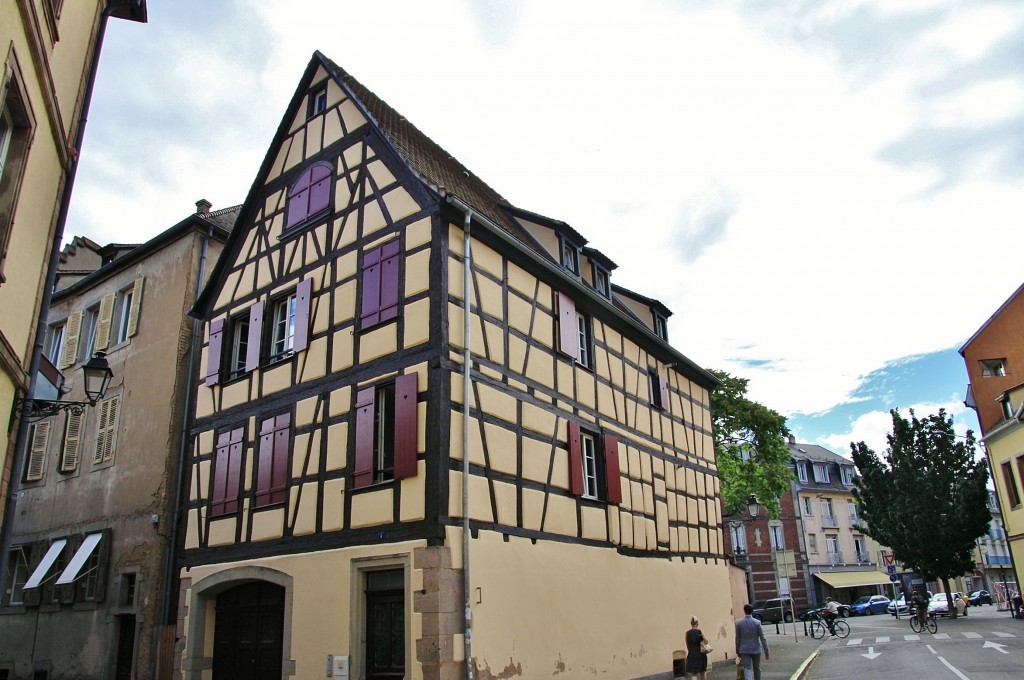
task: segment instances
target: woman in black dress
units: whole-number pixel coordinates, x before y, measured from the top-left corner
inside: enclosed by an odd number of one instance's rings
[[[685,637],[685,641],[687,649],[686,668],[687,676],[695,675],[699,675],[700,680],[706,680],[707,662],[707,654],[701,653],[701,642],[707,640],[699,627],[699,620],[693,616],[691,619],[691,629],[686,632]]]

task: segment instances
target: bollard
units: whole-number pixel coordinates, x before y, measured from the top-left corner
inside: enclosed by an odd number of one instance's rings
[[[780,631],[779,626],[780,622],[776,620],[775,624],[776,630],[776,634],[780,634]]]
[[[804,636],[808,636],[808,629],[807,620],[803,618],[803,624]]]

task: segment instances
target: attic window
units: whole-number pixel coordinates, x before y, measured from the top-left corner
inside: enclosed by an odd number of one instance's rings
[[[610,289],[609,276],[608,272],[596,265],[592,265],[593,273],[593,281],[594,289],[601,295],[606,298],[610,298]]]
[[[996,359],[979,360],[982,377],[1002,377],[1007,375],[1006,362],[1006,358],[1000,358]]]
[[[321,162],[305,168],[289,191],[287,199],[287,217],[285,227],[286,232],[304,224],[326,212],[330,205],[332,182],[332,165]]]
[[[327,88],[325,84],[310,93],[308,107],[307,118],[311,118],[324,111],[327,106]]]
[[[564,267],[575,275],[580,275],[580,247],[567,238],[561,237],[561,262]]]
[[[662,315],[656,312],[653,314],[654,320],[654,333],[660,338],[666,341],[668,340],[667,335],[667,319]]]

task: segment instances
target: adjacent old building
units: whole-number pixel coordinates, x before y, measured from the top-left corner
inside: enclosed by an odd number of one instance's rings
[[[200,201],[199,211],[142,245],[114,244],[103,246],[77,236],[62,251],[57,285],[49,315],[43,363],[63,384],[64,402],[85,401],[79,368],[98,352],[104,353],[113,376],[104,396],[93,406],[35,415],[29,429],[30,445],[24,468],[17,471],[21,487],[8,558],[9,575],[0,609],[0,678],[170,678],[176,614],[166,583],[176,592],[173,547],[177,539],[174,519],[182,483],[185,425],[199,362],[194,346],[201,341],[201,324],[186,316],[224,243],[238,209],[209,212],[209,203]]]
[[[185,678],[325,676],[414,679],[472,677],[643,677],[667,671],[689,617],[697,615],[723,654],[731,647],[729,568],[724,558],[708,394],[716,380],[668,344],[665,306],[611,283],[614,264],[568,224],[512,205],[329,59],[316,52],[302,77],[195,313],[209,323],[191,447],[180,596],[181,663]]]

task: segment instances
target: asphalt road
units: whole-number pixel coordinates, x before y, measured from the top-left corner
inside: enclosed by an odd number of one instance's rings
[[[929,680],[1004,680],[1024,678],[1024,621],[1013,620],[1007,612],[998,612],[994,606],[969,608],[969,615],[953,621],[943,618],[938,619],[938,634],[914,634],[904,616],[898,621],[888,614],[848,618],[852,633],[846,639],[832,638],[826,642],[804,678],[808,680],[832,680],[870,676],[872,680],[896,679]]]

